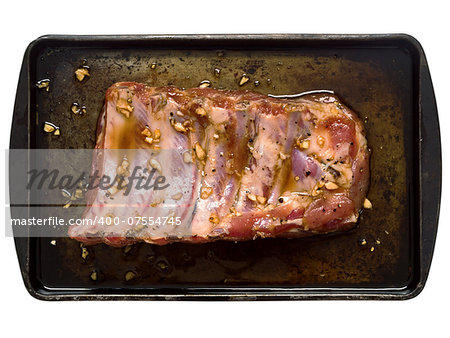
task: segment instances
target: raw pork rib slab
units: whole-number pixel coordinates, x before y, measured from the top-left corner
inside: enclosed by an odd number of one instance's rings
[[[174,87],[150,87],[140,83],[125,82],[115,84],[107,90],[104,108],[98,122],[96,152],[91,171],[113,176],[117,173],[126,183],[134,167],[147,168],[142,177],[164,175],[167,187],[161,190],[147,189],[133,190],[128,194],[120,187],[108,189],[90,189],[87,194],[87,208],[83,217],[95,223],[69,227],[69,236],[87,244],[104,243],[115,246],[127,245],[139,241],[162,244],[178,241],[191,242],[205,242],[220,239],[237,241],[268,237],[300,237],[346,230],[354,226],[366,196],[369,180],[369,152],[362,124],[358,117],[334,95],[326,93],[309,94],[291,98],[276,98],[249,91],[235,91],[200,88],[181,90]],[[118,220],[117,224],[104,224],[106,218]]]

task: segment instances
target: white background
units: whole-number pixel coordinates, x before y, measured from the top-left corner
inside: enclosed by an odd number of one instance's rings
[[[127,34],[184,33],[408,33],[418,39],[425,50],[433,79],[440,116],[443,150],[443,189],[441,219],[434,258],[426,288],[417,298],[407,301],[388,302],[374,301],[224,302],[45,302],[36,300],[27,293],[22,283],[12,238],[5,238],[3,229],[0,238],[0,310],[0,332],[4,338],[8,335],[57,337],[110,336],[132,337],[140,334],[178,336],[228,336],[241,335],[262,336],[301,335],[306,337],[327,336],[390,337],[448,335],[449,330],[450,232],[447,222],[450,217],[448,161],[448,149],[450,145],[449,86],[449,69],[450,63],[448,10],[443,7],[444,1],[325,1],[309,1],[305,4],[281,0],[249,2],[242,1],[157,1],[78,1],[68,2],[48,0],[20,1],[4,2],[0,22],[0,75],[1,148],[8,149],[10,126],[18,77],[24,51],[29,42],[43,34]],[[4,178],[4,156],[0,156],[2,174]]]

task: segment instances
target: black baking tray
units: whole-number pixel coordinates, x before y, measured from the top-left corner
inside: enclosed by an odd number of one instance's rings
[[[386,35],[155,35],[111,36],[43,36],[32,42],[26,50],[19,80],[13,118],[10,149],[94,148],[96,123],[106,89],[116,81],[135,81],[157,86],[170,84],[186,88],[198,86],[201,81],[208,79],[215,88],[255,90],[265,94],[290,94],[319,89],[333,90],[345,103],[356,111],[364,122],[371,151],[371,184],[368,196],[374,208],[363,213],[356,228],[346,233],[302,239],[265,239],[239,243],[221,242],[202,244],[177,243],[160,247],[143,243],[126,248],[114,248],[101,244],[89,247],[87,260],[81,257],[79,243],[69,238],[57,238],[57,245],[50,245],[51,238],[15,237],[16,248],[25,286],[32,296],[45,300],[88,300],[137,299],[174,300],[353,299],[408,299],[418,295],[423,288],[429,272],[437,230],[441,189],[441,149],[437,109],[431,79],[423,49],[412,36],[390,34]],[[80,85],[75,79],[72,72],[84,63],[90,67],[91,77]],[[52,121],[61,128],[61,137],[53,137],[42,132],[43,121]],[[89,112],[83,117],[75,119],[69,107],[75,101],[85,104]],[[37,89],[36,82],[45,78],[51,79],[50,91]],[[251,80],[241,88],[238,81],[245,73]],[[123,276],[132,270],[137,277],[127,282]],[[94,270],[99,277],[94,281],[89,277]],[[12,217],[18,217],[16,209],[11,205]]]

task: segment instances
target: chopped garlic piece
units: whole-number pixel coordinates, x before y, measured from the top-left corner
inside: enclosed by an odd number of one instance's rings
[[[75,194],[74,195],[76,199],[81,199],[83,197],[83,193],[82,189],[79,189],[79,188],[75,190]]]
[[[182,198],[183,194],[180,192],[178,193],[173,195],[170,197],[174,200],[180,200]]]
[[[204,160],[206,156],[206,154],[204,150],[200,145],[198,142],[197,142],[194,147],[195,152],[198,159],[200,160]]]
[[[86,76],[90,76],[89,69],[85,67],[79,67],[75,72],[76,77],[80,82],[83,81]]]
[[[136,276],[137,275],[133,272],[131,271],[127,271],[129,272],[126,272],[125,276],[125,280],[128,281],[129,281],[135,278]]]
[[[242,86],[249,81],[249,77],[244,74],[241,78],[239,84],[241,86]]]
[[[143,129],[141,133],[143,135],[148,137],[152,137],[152,134],[149,128],[147,127]]]
[[[121,165],[123,168],[127,169],[129,168],[129,164],[130,164],[127,158],[123,158]]]
[[[134,111],[134,107],[128,104],[123,104],[123,102],[120,102],[116,104],[116,108],[118,112],[122,114],[127,118],[129,118],[131,113]]]
[[[40,89],[46,88],[45,89],[48,93],[49,89],[50,81],[49,79],[43,79],[45,80],[41,80],[36,83],[36,86]]]
[[[325,187],[329,190],[334,190],[338,188],[338,185],[333,182],[327,182],[326,184],[325,182]]]
[[[308,149],[310,146],[310,141],[308,140],[301,140],[300,138],[298,139],[297,140],[297,144],[300,149]]]
[[[173,126],[176,131],[182,132],[186,132],[186,129],[180,122],[176,122]]]
[[[266,202],[267,200],[268,199],[262,196],[256,196],[257,202],[260,204],[264,205]]]
[[[315,197],[321,194],[322,191],[318,189],[315,189],[313,190],[311,195],[314,197]]]
[[[252,201],[256,201],[256,195],[251,193],[248,193],[247,196],[247,198],[251,200]]]
[[[206,110],[204,108],[200,107],[196,109],[195,113],[200,116],[202,116],[202,117],[207,115]]]
[[[192,163],[193,162],[192,159],[192,155],[190,151],[187,151],[183,153],[183,161],[188,164],[188,163]]]
[[[203,81],[199,84],[199,88],[205,88],[210,87],[211,84],[209,80],[205,80]]]
[[[90,276],[90,278],[94,281],[98,280],[97,279],[97,272],[95,271],[93,271]]]
[[[154,139],[160,139],[161,135],[160,129],[156,128],[158,129],[155,129],[154,134]]]
[[[162,174],[162,167],[160,163],[156,160],[155,159],[151,159],[149,162],[150,166],[155,169],[161,174]]]
[[[45,122],[44,124],[44,128],[43,128],[45,132],[50,133],[54,132],[56,130],[56,126],[48,122]]]
[[[72,113],[77,114],[79,114],[80,110],[79,105],[75,103],[73,105],[72,103],[71,109]]]
[[[82,251],[81,256],[84,260],[86,260],[88,255],[89,255],[89,251],[84,247],[82,247]]]
[[[371,209],[372,207],[372,203],[367,198],[364,200],[363,207],[366,209]]]

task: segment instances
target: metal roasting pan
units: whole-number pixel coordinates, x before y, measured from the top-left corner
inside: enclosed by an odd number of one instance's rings
[[[423,49],[413,37],[406,35],[144,35],[122,36],[43,36],[32,42],[26,50],[20,75],[14,111],[10,149],[93,148],[97,121],[107,87],[118,81],[135,81],[157,86],[170,84],[186,88],[198,86],[201,81],[209,80],[214,88],[255,90],[265,94],[292,94],[312,90],[333,90],[364,122],[371,151],[371,184],[368,197],[373,202],[373,210],[364,211],[357,226],[347,233],[301,239],[265,239],[238,243],[221,241],[205,244],[178,243],[162,246],[140,243],[127,249],[96,245],[88,248],[89,255],[85,261],[81,256],[79,243],[69,238],[58,238],[56,246],[50,244],[50,238],[14,237],[24,284],[31,295],[41,300],[274,300],[325,299],[409,299],[419,294],[423,288],[430,268],[437,229],[441,189],[441,148],[437,110],[431,79]],[[80,85],[74,77],[74,72],[84,61],[90,66],[91,77]],[[60,126],[61,135],[55,138],[41,130],[45,120]],[[87,106],[87,114],[76,119],[70,111],[72,102],[79,102]],[[34,84],[45,77],[51,80],[49,92],[39,90]],[[240,88],[239,81],[245,73],[251,80]],[[132,270],[137,277],[127,282],[124,275]],[[89,277],[93,270],[99,274],[95,282]],[[11,204],[12,217],[19,216]],[[220,76],[215,75],[215,68],[220,69]]]

